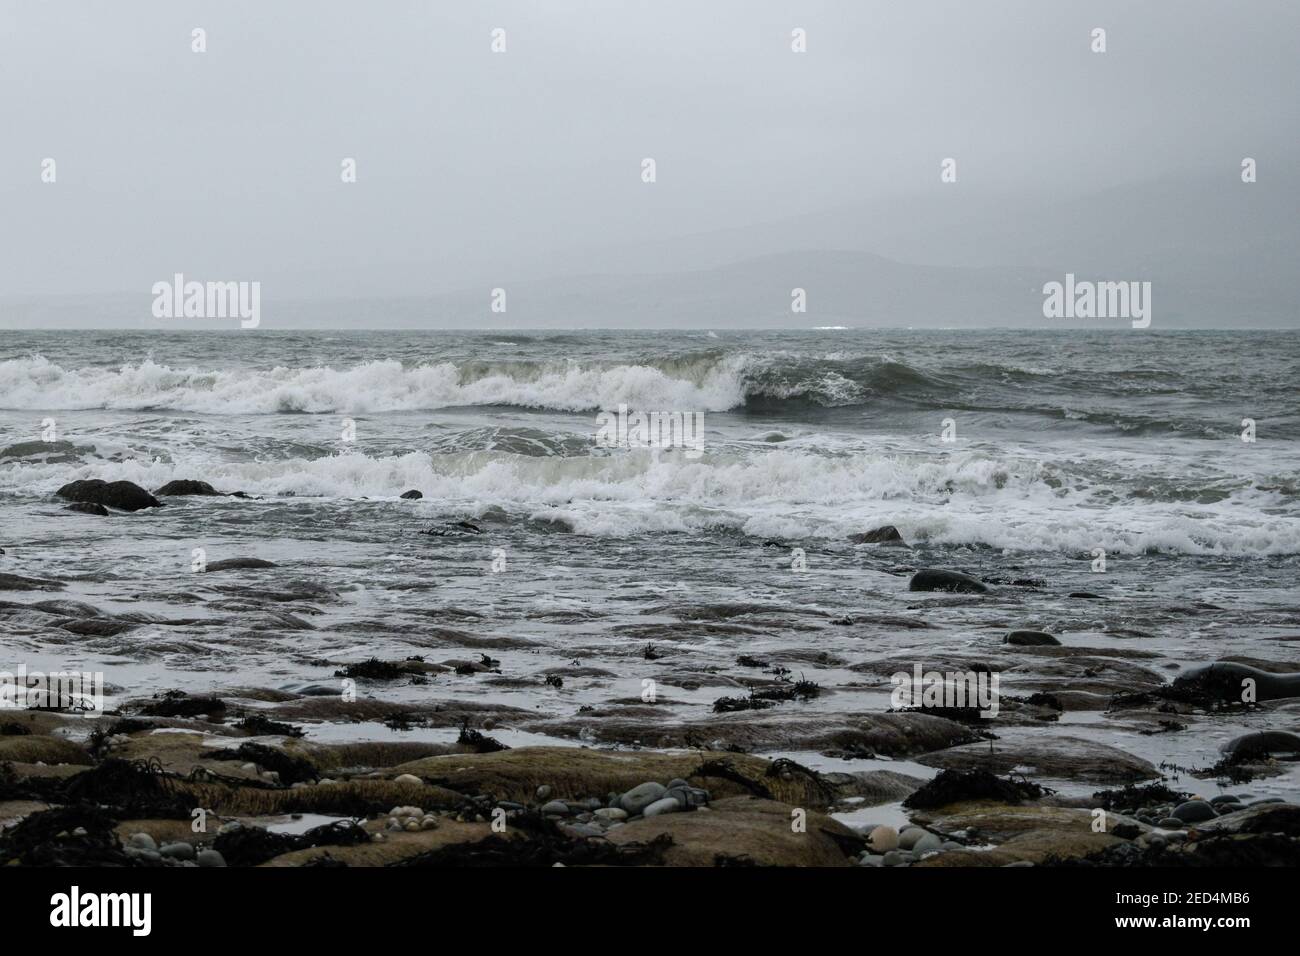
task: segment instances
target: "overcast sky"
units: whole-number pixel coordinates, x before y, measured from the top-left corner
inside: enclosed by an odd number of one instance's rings
[[[712,262],[743,259],[749,250],[729,244],[751,226],[888,204],[869,249],[888,255],[910,209],[951,196],[1014,197],[1024,209],[1154,181],[1204,182],[1240,190],[1240,158],[1257,157],[1261,188],[1294,178],[1300,134],[1300,5],[1292,0],[1088,0],[910,0],[906,2],[778,0],[511,0],[378,0],[368,3],[279,0],[0,1],[0,297],[146,291],[176,271],[198,279],[256,280],[286,296],[380,296],[611,269],[609,251],[702,234]],[[899,259],[925,261],[928,246],[913,235]],[[939,183],[939,163],[957,158],[958,183]],[[343,158],[357,159],[358,183],[339,181]],[[657,160],[657,183],[641,182],[642,157]],[[1107,53],[1090,51],[1092,28],[1106,28]],[[791,30],[807,29],[807,53],[791,52]],[[505,29],[507,53],[491,53],[491,30]],[[806,229],[791,237],[791,251],[819,243]],[[195,27],[206,29],[207,53],[190,50]],[[56,160],[57,182],[41,182],[43,159]],[[933,265],[951,253],[936,236]]]

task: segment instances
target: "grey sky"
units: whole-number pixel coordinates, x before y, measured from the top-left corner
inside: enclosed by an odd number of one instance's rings
[[[1012,270],[1127,269],[1126,279],[1173,262],[1235,260],[1228,270],[1270,301],[1269,316],[1292,316],[1300,101],[1300,5],[1289,0],[1104,2],[925,0],[904,3],[719,0],[619,2],[383,0],[371,4],[288,0],[0,2],[0,299],[121,292],[147,300],[150,285],[179,271],[192,278],[261,280],[265,312],[276,299],[477,294],[489,287],[591,274],[678,273],[786,253],[848,249],[932,267],[983,266]],[[1259,160],[1259,183],[1240,183],[1241,157]],[[342,158],[357,158],[359,183],[339,182]],[[940,160],[957,159],[958,183],[939,183]],[[492,28],[507,30],[508,53],[489,52]],[[808,30],[808,53],[790,52],[792,28]],[[1107,29],[1107,53],[1089,51],[1091,28]],[[658,182],[640,182],[641,158],[657,160]],[[207,29],[207,53],[190,52],[192,28]],[[42,158],[57,160],[57,183],[40,182]],[[31,314],[0,310],[0,324],[29,324]],[[1137,210],[1137,223],[1114,223],[1109,210]]]

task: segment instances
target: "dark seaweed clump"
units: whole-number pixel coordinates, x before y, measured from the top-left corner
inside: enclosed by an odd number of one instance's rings
[[[233,725],[237,729],[242,730],[253,736],[274,735],[287,736],[297,738],[302,738],[306,734],[302,729],[290,724],[273,720],[261,714],[249,714]]]
[[[226,711],[226,703],[218,698],[208,697],[190,697],[184,691],[170,690],[141,708],[140,713],[150,716],[191,718],[206,715],[219,722]]]
[[[1174,790],[1163,783],[1155,783],[1143,786],[1128,785],[1121,789],[1104,790],[1094,793],[1093,797],[1099,807],[1106,810],[1116,810],[1127,813],[1131,813],[1146,807],[1170,804],[1176,805],[1190,799],[1190,793]]]
[[[1013,777],[1000,778],[985,769],[945,770],[903,801],[903,806],[915,809],[930,809],[968,800],[993,800],[1010,804],[1018,804],[1025,800],[1033,800],[1053,791],[1026,780]]]
[[[319,826],[300,834],[275,833],[260,827],[241,826],[219,834],[212,845],[230,866],[255,866],[282,854],[297,850],[326,845],[341,846],[357,845],[370,842],[370,834],[353,820],[345,820]]]
[[[461,725],[457,743],[469,747],[476,753],[489,753],[507,750],[511,748],[491,737],[484,735],[479,731],[468,726],[468,720],[464,720]]]
[[[288,786],[301,781],[313,781],[319,779],[319,774],[313,765],[307,760],[294,756],[276,748],[254,743],[244,743],[234,749],[215,749],[209,758],[215,760],[252,762],[279,775],[280,785]]]

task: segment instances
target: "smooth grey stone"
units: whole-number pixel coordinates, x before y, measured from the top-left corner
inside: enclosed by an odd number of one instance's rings
[[[647,782],[631,789],[621,796],[619,805],[631,815],[637,815],[652,803],[663,798],[666,792],[666,787],[656,782]]]
[[[209,848],[198,851],[197,856],[197,862],[200,867],[225,867],[226,863],[220,852]]]
[[[643,816],[648,818],[662,814],[678,812],[681,808],[681,804],[675,799],[671,797],[664,797],[646,806],[643,811]]]
[[[1225,804],[1238,804],[1242,802],[1237,795],[1222,794],[1211,798],[1209,802],[1213,805],[1218,806]]]
[[[901,852],[895,850],[885,853],[882,858],[882,865],[886,867],[898,866],[905,861]]]
[[[914,843],[910,849],[914,853],[919,854],[930,851],[938,850],[942,847],[943,839],[932,833],[925,833],[921,838]]]
[[[541,811],[544,815],[568,815],[570,810],[567,804],[562,801],[557,800],[549,802],[542,806]]]
[[[1181,804],[1173,810],[1171,816],[1189,823],[1200,822],[1216,818],[1217,814],[1212,806],[1206,801],[1193,800]]]
[[[153,837],[149,834],[144,832],[137,832],[131,836],[130,841],[133,847],[144,850],[157,850],[157,844]]]
[[[1160,820],[1157,824],[1158,827],[1169,829],[1180,829],[1186,826],[1186,822],[1175,817],[1167,817]]]
[[[182,842],[173,843],[167,844],[161,847],[160,852],[163,857],[181,860],[191,860],[195,858],[196,852],[194,846],[187,842]]]
[[[910,826],[900,831],[898,844],[901,849],[906,850],[912,849],[919,840],[929,832],[921,828],[913,826]]]
[[[858,865],[862,866],[879,867],[883,866],[884,856],[875,854],[863,854],[858,861]]]

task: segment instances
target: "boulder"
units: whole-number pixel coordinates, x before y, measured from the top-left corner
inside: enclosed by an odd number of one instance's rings
[[[925,766],[959,770],[984,769],[995,774],[1004,775],[1016,770],[1041,777],[1102,783],[1133,782],[1156,778],[1160,773],[1147,761],[1115,747],[1075,737],[1024,736],[959,746],[913,758]]]
[[[1016,630],[1007,634],[1004,639],[1004,643],[1017,646],[1059,646],[1061,642],[1054,636],[1045,632],[1029,630]]]
[[[99,516],[109,516],[108,510],[101,504],[85,501],[81,501],[66,506],[64,510],[71,512],[88,514]]]
[[[988,587],[978,579],[960,572],[940,569],[922,569],[914,574],[909,583],[909,591],[941,591],[965,593],[984,593],[988,591]]]
[[[860,544],[880,544],[892,546],[901,546],[906,547],[906,543],[895,526],[891,525],[886,525],[867,532],[851,535],[849,541]]]
[[[99,479],[88,479],[75,481],[64,485],[55,493],[59,496],[75,502],[88,502],[131,512],[153,507],[160,507],[162,503],[144,489],[130,481],[105,482]]]
[[[173,480],[157,490],[155,494],[161,496],[219,496],[223,495],[206,482],[198,480]]]
[[[261,559],[253,558],[231,558],[208,563],[205,568],[205,572],[245,569],[257,569],[278,567],[275,563]]]
[[[400,499],[413,500],[423,499],[423,494],[419,490],[413,489],[405,492],[400,495]]]

